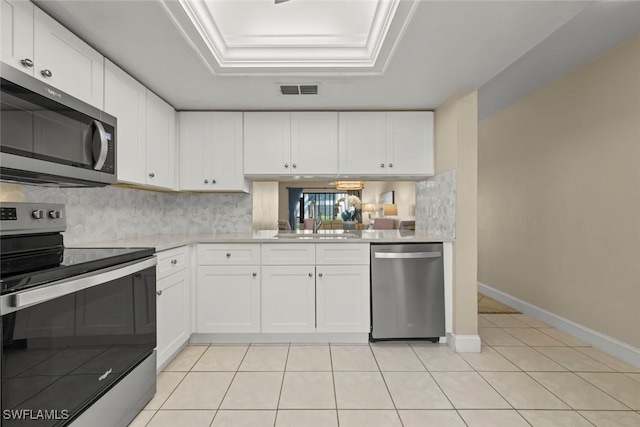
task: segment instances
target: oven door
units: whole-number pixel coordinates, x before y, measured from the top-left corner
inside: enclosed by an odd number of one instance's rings
[[[68,424],[153,352],[156,342],[156,284],[155,257],[130,263],[125,266],[16,293],[2,296],[2,419],[2,427],[25,425],[44,426],[60,426]]]

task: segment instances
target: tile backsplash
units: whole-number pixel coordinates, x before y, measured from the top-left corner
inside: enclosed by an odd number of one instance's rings
[[[66,205],[67,221],[67,231],[65,235],[65,244],[69,246],[87,242],[109,240],[161,233],[200,233],[249,232],[252,228],[252,194],[215,194],[163,193],[111,186],[100,188],[55,188],[30,186],[24,185],[23,190],[25,202],[61,203]]]
[[[416,230],[425,231],[432,234],[442,235],[448,237],[455,238],[456,206],[456,171],[452,170],[432,177],[417,183],[416,188]]]

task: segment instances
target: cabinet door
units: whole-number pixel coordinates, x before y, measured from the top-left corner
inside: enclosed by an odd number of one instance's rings
[[[34,5],[30,1],[18,0],[0,0],[1,28],[1,57],[2,61],[28,74],[33,75],[33,66],[24,65],[21,61],[28,60],[34,63],[33,40],[33,15]]]
[[[385,140],[385,112],[339,112],[339,174],[344,175],[381,175],[386,173]]]
[[[104,110],[117,118],[117,181],[145,185],[146,151],[146,88],[110,61],[105,61],[105,93]]]
[[[179,132],[180,160],[180,189],[202,191],[209,189],[209,181],[205,182],[206,172],[210,167],[210,161],[212,156],[211,113],[205,112],[188,112],[184,113],[179,113],[180,133]]]
[[[291,112],[291,172],[295,174],[316,175],[336,175],[338,171],[338,112]]]
[[[196,297],[197,305],[197,318],[196,333],[260,333],[260,281],[259,266],[199,266],[197,274],[197,293]]]
[[[153,186],[170,189],[174,188],[174,162],[175,134],[175,112],[173,108],[153,93],[147,90],[146,151],[146,184]]]
[[[262,266],[262,333],[298,333],[315,331],[315,266],[293,266]]]
[[[317,266],[316,294],[317,314],[317,332],[370,332],[369,266],[365,265],[343,266]]]
[[[248,175],[287,175],[291,173],[290,147],[290,112],[246,112],[244,116],[244,173]]]
[[[103,56],[38,8],[34,8],[34,76],[61,90],[94,106],[99,109],[103,108],[104,81],[103,72]],[[50,76],[45,75],[48,69]]]
[[[188,270],[184,270],[157,281],[157,362],[158,366],[162,366],[167,360],[175,354],[182,345],[188,341],[189,337],[189,309],[190,304],[189,293],[189,277]]]
[[[414,175],[425,176],[434,174],[434,112],[386,112],[386,173],[390,175]]]
[[[243,166],[243,120],[241,112],[213,112],[211,116],[211,143],[209,147],[209,152],[204,154],[209,160],[209,168],[204,178],[208,181],[207,190],[232,191],[243,190],[244,179]]]

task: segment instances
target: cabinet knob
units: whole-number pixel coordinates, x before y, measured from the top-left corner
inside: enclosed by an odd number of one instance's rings
[[[286,163],[284,164],[285,168],[288,168],[290,166],[288,165],[290,164]]]
[[[231,257],[231,253],[226,253],[226,257],[229,258]]]
[[[32,60],[27,58],[25,58],[20,61],[23,66],[31,68],[34,64]]]
[[[174,265],[178,264],[177,263],[177,261],[178,260],[175,259],[171,260],[171,264]]]
[[[49,69],[45,69],[41,71],[41,74],[45,77],[49,78],[52,77],[52,73]]]
[[[218,182],[214,179],[212,179],[211,182],[212,184],[216,184]]]
[[[297,164],[295,163],[293,163],[292,166],[293,168],[297,168]]]
[[[209,182],[206,178],[204,181],[205,184],[208,184]]]
[[[163,292],[162,290],[159,290],[155,293],[159,296],[161,296]]]
[[[253,272],[252,275],[253,277],[257,277],[257,272]]]
[[[392,162],[391,164],[390,162],[388,165],[389,168],[392,168],[393,166]]]
[[[319,278],[320,277],[323,277],[323,273],[318,273]]]
[[[308,273],[309,278],[310,277],[313,277],[313,273]]]
[[[380,166],[382,168],[384,168],[385,164],[384,166],[384,163],[381,163]]]
[[[151,172],[153,173],[149,173],[149,177],[151,178],[154,178],[155,177],[155,173]]]

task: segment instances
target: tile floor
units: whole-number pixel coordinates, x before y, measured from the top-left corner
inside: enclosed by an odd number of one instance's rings
[[[517,427],[640,426],[640,370],[616,359],[523,314],[480,314],[479,332],[483,342],[482,354],[456,354],[444,345],[421,343],[378,343],[366,345],[191,345],[186,347],[158,377],[157,394],[130,426],[195,427],[328,426],[405,427],[421,426],[454,427],[458,426]]]

